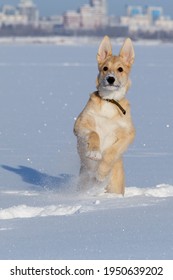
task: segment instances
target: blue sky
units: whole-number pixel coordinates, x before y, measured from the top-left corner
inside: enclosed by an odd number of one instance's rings
[[[119,0],[108,0],[108,6],[109,14],[120,15],[125,13],[125,5],[144,5],[142,6],[150,5],[163,6],[164,8],[165,14],[170,15],[173,17],[173,1],[171,0]],[[41,15],[45,15],[60,14],[69,9],[76,9],[82,5],[86,3],[89,3],[89,0],[34,0],[34,1],[37,5],[38,6],[41,13]],[[0,0],[0,5],[6,4],[10,4],[17,5],[18,2],[19,4],[19,0]]]

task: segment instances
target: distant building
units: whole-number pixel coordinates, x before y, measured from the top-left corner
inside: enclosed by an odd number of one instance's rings
[[[173,19],[172,21],[169,17],[163,18],[165,17],[161,17],[160,19],[156,21],[155,25],[158,30],[161,30],[167,32],[173,32]]]
[[[130,32],[133,32],[139,30],[148,30],[150,27],[150,23],[147,16],[145,15],[137,15],[139,16],[131,17],[121,17],[120,21],[121,25],[126,26],[128,26]]]
[[[166,28],[171,29],[172,27],[172,21],[166,17],[165,17],[163,12],[163,8],[159,6],[156,7],[150,6],[144,9],[142,6],[127,6],[126,15],[126,16],[121,17],[120,21],[122,25],[125,25],[129,27],[129,31],[132,33],[143,31],[141,32],[155,32],[159,30],[166,30]]]
[[[80,11],[67,11],[64,15],[64,27],[67,29],[82,29],[86,30],[97,29],[102,28],[106,26],[108,22],[107,17],[107,0],[90,0],[90,3],[88,4],[83,5],[79,10]]]
[[[150,23],[154,23],[158,20],[163,16],[163,8],[161,7],[153,7],[151,6],[147,8],[147,14],[149,18],[150,22]]]
[[[62,15],[54,15],[56,16],[44,17],[40,18],[39,24],[39,28],[44,32],[44,31],[48,33],[53,33],[54,31],[54,30],[58,29],[63,28],[63,20],[64,20]]]
[[[27,19],[28,24],[35,25],[35,26],[38,25],[39,19],[39,11],[36,6],[33,2],[32,0],[20,0],[20,2],[18,6],[17,5],[17,10],[18,10],[20,15],[25,16]]]
[[[64,14],[64,18],[63,25],[64,23],[64,28],[68,29],[73,30],[79,29],[81,25],[81,18],[80,14],[76,11],[71,10],[73,11],[68,11]]]
[[[0,36],[16,36],[35,35],[33,36],[42,35],[74,35],[101,36],[106,35],[120,37],[133,36],[133,38],[173,38],[173,20],[169,17],[164,15],[163,8],[158,6],[152,6],[144,7],[140,5],[131,6],[127,6],[126,11],[126,15],[117,17],[115,14],[108,16],[107,7],[107,0],[85,0],[89,3],[83,5],[77,10],[66,11],[63,15],[55,15],[47,17],[39,17],[39,11],[33,0],[18,0],[19,4],[15,7],[11,5],[4,5],[0,10]]]
[[[143,10],[142,6],[127,6],[127,16],[129,17],[133,17],[138,16],[143,14]]]
[[[0,26],[12,26],[23,25],[27,24],[27,20],[26,16],[21,15],[18,10],[14,7],[9,5],[4,5],[0,13]]]
[[[17,12],[16,8],[10,5],[4,5],[2,8],[2,14],[5,16],[16,16]]]
[[[93,7],[87,4],[83,6],[80,9],[80,27],[83,29],[89,30],[95,28],[95,18],[94,11]]]
[[[126,15],[127,16],[123,16],[120,18],[120,22],[121,24],[129,27],[129,31],[131,32],[135,32],[139,30],[145,30],[149,29],[150,25],[150,22],[147,14],[144,14],[142,6],[127,6]]]
[[[106,26],[108,22],[107,9],[107,0],[90,0],[90,4],[92,8],[93,7],[94,12],[94,16],[95,26],[98,27],[98,26],[100,27],[104,27]]]

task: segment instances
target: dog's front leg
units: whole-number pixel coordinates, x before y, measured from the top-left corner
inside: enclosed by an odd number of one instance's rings
[[[100,150],[100,140],[99,135],[95,132],[93,131],[89,133],[87,139],[87,148],[86,157],[87,157],[93,160],[100,160],[102,157]]]
[[[108,148],[103,154],[102,160],[100,162],[97,171],[96,175],[96,179],[101,182],[104,181],[109,174],[115,161],[116,161],[115,148],[116,147],[110,147],[112,148]]]
[[[117,160],[119,160],[123,153],[124,153],[128,146],[132,141],[134,137],[134,130],[133,130],[128,133],[123,135],[123,138],[120,132],[116,141],[112,146],[105,150],[103,154],[102,159],[99,164],[97,172],[96,177],[98,181],[104,181],[109,174],[113,167],[113,166]]]

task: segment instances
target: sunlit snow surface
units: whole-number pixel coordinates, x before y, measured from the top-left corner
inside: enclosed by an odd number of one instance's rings
[[[124,197],[112,194],[106,194],[103,187],[99,189],[93,186],[85,192],[78,192],[76,188],[79,168],[79,160],[76,148],[76,140],[73,134],[73,127],[74,121],[86,103],[91,92],[95,90],[95,82],[97,73],[96,56],[99,40],[95,40],[93,44],[54,45],[48,44],[8,44],[0,45],[0,93],[1,99],[0,120],[0,151],[1,155],[0,182],[0,259],[173,259],[173,253],[173,149],[172,145],[173,141],[173,44],[135,44],[136,60],[131,74],[132,86],[128,94],[137,135],[134,143],[124,156],[126,177],[126,192]],[[114,52],[119,52],[120,44],[113,44]]]

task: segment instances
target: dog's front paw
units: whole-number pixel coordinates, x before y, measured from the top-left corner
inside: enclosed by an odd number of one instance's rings
[[[90,159],[98,161],[99,160],[101,160],[102,156],[100,151],[96,150],[92,150],[94,151],[87,151],[86,156],[87,157]]]

